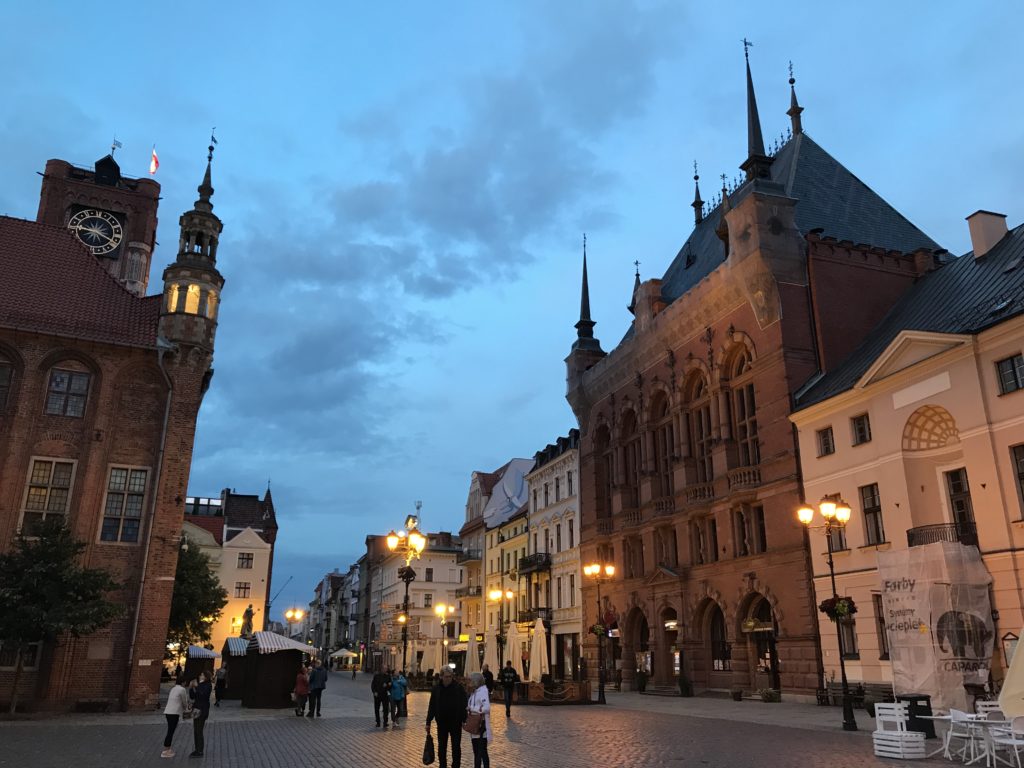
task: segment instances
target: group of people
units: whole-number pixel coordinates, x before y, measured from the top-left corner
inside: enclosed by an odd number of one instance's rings
[[[386,670],[375,673],[371,681],[371,690],[374,702],[375,727],[381,727],[383,714],[383,727],[387,728],[390,714],[393,728],[398,726],[400,717],[407,717],[406,698],[408,690],[408,682],[403,673],[399,670],[394,671]]]
[[[321,710],[322,696],[326,686],[328,674],[320,659],[316,659],[312,664],[303,664],[298,671],[293,691],[293,696],[296,716],[304,716],[311,718],[321,716]],[[308,702],[309,714],[304,714]]]
[[[210,714],[211,698],[214,688],[206,672],[200,672],[198,678],[191,680],[186,688],[183,677],[179,674],[176,678],[176,682],[170,692],[167,704],[164,710],[167,727],[161,758],[171,758],[176,755],[172,747],[173,736],[181,719],[192,718],[194,747],[190,757],[202,757],[204,753],[204,728]],[[217,684],[217,706],[223,693],[222,675],[218,675]]]

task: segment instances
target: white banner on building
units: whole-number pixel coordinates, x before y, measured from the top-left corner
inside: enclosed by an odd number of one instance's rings
[[[877,552],[885,628],[887,632],[896,694],[925,694],[931,696],[933,709],[967,708],[966,684],[984,684],[988,680],[993,649],[994,632],[989,595],[990,576],[976,547],[950,542],[938,542],[897,551]]]

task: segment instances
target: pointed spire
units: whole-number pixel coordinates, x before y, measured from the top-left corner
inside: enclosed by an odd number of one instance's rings
[[[721,174],[722,186],[720,196],[722,201],[719,221],[715,231],[717,236],[722,240],[725,245],[726,257],[728,254],[728,224],[726,218],[726,214],[730,211],[731,207],[727,188],[726,187],[726,174]]]
[[[790,108],[787,112],[791,119],[792,134],[795,136],[802,133],[802,126],[801,115],[803,108],[799,105],[795,91],[795,79],[793,75],[793,68],[791,60],[789,63],[789,83],[791,87],[791,103]]]
[[[699,186],[699,177],[696,159],[693,164],[694,166],[695,196],[692,206],[694,208],[695,216],[695,223],[698,224],[703,220],[703,201],[701,200]]]
[[[749,61],[749,48],[753,43],[743,38],[746,69],[747,102],[748,142],[748,157],[740,167],[746,174],[747,179],[760,178],[768,178],[770,174],[771,159],[766,155],[759,117]]]
[[[593,340],[593,328],[596,323],[591,318],[590,310],[589,289],[586,247],[586,235],[584,232],[583,237],[583,262],[581,296],[580,316],[579,320],[575,325],[577,332],[578,340]]]
[[[636,268],[634,285],[632,291],[630,304],[626,307],[630,313],[634,313],[636,307],[637,293],[641,286],[639,271],[639,266],[640,262],[638,260],[633,262]]]
[[[208,147],[208,161],[203,180],[197,190],[200,196],[194,206],[196,210],[208,212],[212,212],[213,205],[210,199],[214,192],[211,179],[211,168],[214,150],[217,143],[214,133],[215,128],[211,131],[210,144]]]

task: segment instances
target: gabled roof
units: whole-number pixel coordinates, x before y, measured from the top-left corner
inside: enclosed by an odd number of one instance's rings
[[[262,501],[257,495],[237,494],[230,491],[225,493],[224,510],[224,518],[226,522],[226,526],[232,529],[243,529],[247,527],[259,532],[277,530],[278,527],[272,499],[268,490]],[[232,538],[235,533],[229,532],[228,539]]]
[[[969,253],[951,261],[921,278],[893,308],[860,346],[836,369],[825,374],[797,398],[797,409],[802,409],[852,388],[888,348],[901,332],[910,330],[947,334],[975,334],[1024,312],[1024,224],[1009,233],[979,260]]]
[[[67,229],[0,215],[0,327],[31,331],[69,338],[139,347],[155,348],[161,300],[160,295],[141,298],[126,290]]]

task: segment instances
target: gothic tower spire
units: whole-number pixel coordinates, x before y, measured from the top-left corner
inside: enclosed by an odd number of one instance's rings
[[[743,41],[746,66],[747,110],[748,138],[748,157],[740,167],[746,174],[747,179],[766,178],[770,177],[770,168],[772,160],[766,155],[764,145],[749,61],[749,47],[753,44],[745,39]]]
[[[699,188],[699,175],[697,171],[697,162],[694,160],[694,170],[695,192],[695,197],[693,203],[691,204],[694,209],[695,217],[695,224],[699,224],[703,218],[703,201],[701,200]]]
[[[793,69],[792,62],[789,62],[789,83],[791,87],[791,103],[790,108],[787,112],[791,119],[792,132],[794,136],[798,135],[802,133],[802,125],[801,114],[804,108],[799,105],[795,91],[795,79],[793,75]]]
[[[591,319],[586,247],[586,236],[584,232],[583,239],[583,262],[580,311],[580,317],[575,326],[577,330],[577,339],[573,345],[572,349],[600,350],[600,345],[598,340],[594,338],[593,329],[596,323]]]

